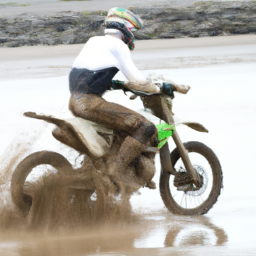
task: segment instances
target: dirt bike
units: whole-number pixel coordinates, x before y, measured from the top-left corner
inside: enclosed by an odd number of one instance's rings
[[[107,161],[116,155],[124,139],[128,135],[118,131],[114,131],[102,126],[78,117],[66,120],[44,115],[39,115],[32,112],[27,112],[23,114],[28,117],[42,120],[57,125],[52,134],[56,139],[75,150],[84,156],[82,167],[74,168],[66,158],[58,153],[47,151],[35,152],[21,161],[13,173],[11,181],[11,194],[14,203],[26,218],[30,216],[33,209],[40,207],[42,211],[46,211],[39,199],[45,192],[37,188],[30,189],[26,182],[26,178],[33,169],[40,165],[50,165],[59,171],[51,184],[63,190],[59,194],[60,198],[65,193],[69,195],[68,200],[83,203],[82,211],[89,211],[91,216],[103,210],[104,201],[109,195],[109,191],[116,196],[120,194],[118,184],[109,178],[106,171]],[[155,173],[155,166],[154,159],[156,153],[160,153],[161,166],[160,185],[160,194],[165,205],[171,213],[185,215],[201,215],[207,213],[216,202],[222,187],[222,170],[218,159],[212,150],[202,143],[194,141],[182,143],[177,131],[172,111],[172,98],[163,93],[152,94],[136,91],[126,82],[123,87],[134,94],[140,96],[146,111],[146,116],[153,115],[167,124],[162,128],[162,132],[171,131],[171,136],[177,147],[170,153],[168,143],[162,144],[160,149],[147,144],[144,152],[130,163],[126,170],[118,175],[125,189],[126,198],[130,198],[132,194],[142,187],[154,188],[153,177]],[[203,125],[193,122],[181,122],[185,125],[199,132],[209,132]],[[167,136],[161,140],[167,142]],[[96,200],[91,199],[96,194]],[[54,198],[56,204],[59,200]]]

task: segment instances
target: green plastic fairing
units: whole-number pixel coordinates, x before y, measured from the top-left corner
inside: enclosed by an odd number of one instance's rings
[[[159,142],[158,146],[159,150],[168,140],[170,136],[171,138],[173,131],[175,131],[175,127],[172,125],[170,125],[166,123],[161,123],[157,125],[156,126],[156,127],[158,131],[158,138],[160,142]]]

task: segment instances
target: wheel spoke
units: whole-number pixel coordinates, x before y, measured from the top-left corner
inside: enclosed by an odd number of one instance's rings
[[[183,193],[180,205],[182,205],[183,200],[185,193]]]
[[[175,201],[182,207],[189,209],[197,208],[198,206],[202,205],[207,198],[207,194],[205,200],[205,195],[203,196],[204,193],[209,194],[209,190],[208,187],[212,187],[213,184],[210,182],[208,182],[208,176],[212,175],[211,172],[211,168],[208,163],[208,162],[204,157],[203,160],[197,157],[202,158],[202,156],[196,153],[190,153],[190,155],[189,156],[193,165],[195,170],[201,175],[203,179],[203,183],[201,187],[198,189],[194,186],[193,187],[194,190],[190,190],[185,192],[183,191],[178,191],[176,187],[173,184],[173,177],[171,180],[172,183],[170,187],[171,194]],[[177,170],[179,170],[182,172],[186,171],[181,159],[176,163],[177,164],[173,167]],[[200,165],[196,164],[195,166],[194,163],[198,163],[199,161]]]

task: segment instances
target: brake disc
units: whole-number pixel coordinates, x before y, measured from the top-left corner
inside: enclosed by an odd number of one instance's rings
[[[208,183],[208,177],[207,173],[202,166],[196,165],[193,166],[193,167],[200,176],[201,180],[201,183],[199,187],[197,187],[193,184],[193,180],[189,175],[184,168],[181,167],[175,176],[174,181],[174,186],[178,188],[176,189],[179,191],[183,191],[187,194],[193,196],[198,196],[204,193],[207,187]]]

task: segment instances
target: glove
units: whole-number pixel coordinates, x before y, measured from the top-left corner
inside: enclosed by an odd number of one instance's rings
[[[174,97],[174,96],[173,92],[175,91],[181,93],[181,94],[185,94],[190,90],[190,86],[184,85],[178,85],[173,83],[167,82],[163,82],[161,86],[160,87],[162,93],[163,91],[163,93],[168,95],[172,97]]]
[[[160,87],[161,92],[172,97],[174,97],[173,90],[174,92],[173,88],[173,85],[171,83],[167,82],[163,82],[161,86]]]
[[[117,90],[121,90],[128,91],[124,86],[124,82],[122,81],[116,80],[112,80],[112,82],[110,86],[111,87],[113,88],[111,89]]]

